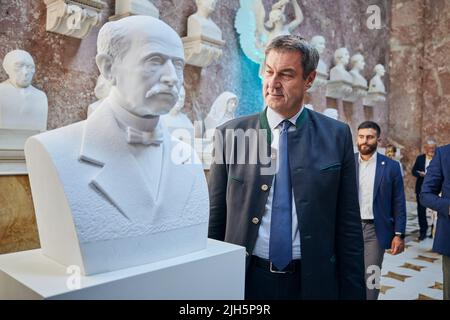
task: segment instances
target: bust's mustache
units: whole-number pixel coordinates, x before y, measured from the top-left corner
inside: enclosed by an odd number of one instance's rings
[[[149,98],[156,95],[161,94],[168,94],[172,95],[175,99],[178,99],[179,92],[177,88],[175,87],[173,87],[171,88],[164,85],[158,84],[156,84],[146,93],[145,98]]]

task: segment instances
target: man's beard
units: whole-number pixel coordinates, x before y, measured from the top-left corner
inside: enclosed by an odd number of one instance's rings
[[[361,154],[364,155],[368,155],[372,154],[376,151],[377,147],[377,143],[371,145],[370,144],[366,144],[358,145],[358,149]],[[362,147],[364,146],[368,147],[363,150]]]

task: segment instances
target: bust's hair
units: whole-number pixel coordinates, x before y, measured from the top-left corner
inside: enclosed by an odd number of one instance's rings
[[[131,42],[130,37],[126,36],[131,32],[128,23],[121,23],[121,19],[117,21],[107,22],[100,30],[98,35],[97,44],[97,54],[106,54],[112,57],[113,61],[117,59],[120,61],[131,46]]]
[[[351,63],[353,67],[357,62],[365,60],[364,59],[364,57],[359,53],[356,54],[351,57]]]
[[[378,71],[377,70],[381,68],[384,70],[385,70],[384,66],[382,64],[378,64],[374,67],[373,71],[376,73],[378,73]]]
[[[319,60],[319,54],[317,50],[313,47],[302,37],[298,35],[283,35],[275,38],[269,43],[265,50],[266,58],[271,50],[280,51],[290,51],[297,52],[301,53],[301,62],[303,70],[303,78],[306,79],[310,73],[316,70]]]
[[[33,62],[34,65],[34,61],[31,55],[26,51],[17,49],[9,52],[4,57],[2,65],[5,71],[8,75],[10,75],[12,71],[12,65],[15,60],[15,58],[17,55],[18,54],[22,54],[29,58],[31,62]]]

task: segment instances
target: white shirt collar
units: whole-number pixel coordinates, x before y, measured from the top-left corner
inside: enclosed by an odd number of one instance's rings
[[[267,106],[267,118],[270,129],[273,130],[279,126],[279,125],[285,118],[276,112],[271,108]],[[296,114],[292,117],[288,119],[295,127],[298,118],[304,109],[303,105],[297,114]]]
[[[358,160],[360,164],[362,163],[366,163],[368,164],[374,162],[376,163],[377,159],[377,151],[375,151],[371,158],[368,158],[370,159],[366,161],[361,158],[361,154],[359,152]]]

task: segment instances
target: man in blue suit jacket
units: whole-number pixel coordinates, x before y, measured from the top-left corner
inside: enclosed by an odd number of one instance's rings
[[[356,176],[351,134],[349,126],[304,107],[303,98],[313,81],[319,57],[317,51],[296,34],[276,37],[266,49],[263,92],[267,108],[259,114],[238,118],[224,124],[217,129],[215,137],[215,161],[211,166],[209,179],[210,207],[209,237],[215,239],[229,242],[247,247],[247,262],[245,295],[247,299],[365,299],[363,243],[356,186]]]
[[[446,145],[437,149],[435,155],[428,168],[421,190],[420,199],[423,205],[438,212],[438,217],[433,247],[433,251],[443,254],[444,293],[444,300],[450,300],[450,145]]]
[[[399,163],[377,152],[377,147],[380,140],[380,127],[375,122],[365,121],[358,128],[357,142],[359,153],[355,154],[359,199],[364,240],[367,296],[368,301],[378,299],[381,267],[385,249],[391,249],[391,253],[395,255],[401,253],[404,249],[404,237],[406,225],[406,206],[403,181]]]
[[[436,142],[430,138],[424,146],[425,154],[419,155],[416,159],[415,163],[412,169],[412,173],[415,178],[416,176],[416,183],[415,188],[417,204],[417,209],[418,219],[420,230],[419,241],[424,240],[426,236],[428,225],[426,214],[426,208],[420,201],[419,197],[424,178],[428,167],[435,153],[436,146]]]

